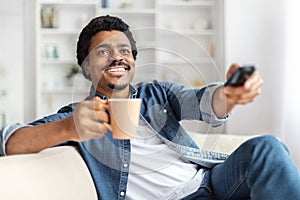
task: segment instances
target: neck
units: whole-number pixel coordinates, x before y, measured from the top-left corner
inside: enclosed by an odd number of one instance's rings
[[[109,98],[129,98],[130,93],[130,89],[129,85],[127,86],[123,89],[122,90],[112,89],[110,88],[106,90],[103,90],[103,88],[97,88],[97,92],[102,95],[107,96]]]

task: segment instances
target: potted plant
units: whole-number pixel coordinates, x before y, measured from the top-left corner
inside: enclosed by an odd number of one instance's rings
[[[77,76],[76,75],[81,73],[82,71],[82,70],[79,66],[75,65],[73,65],[68,72],[66,76],[66,77],[68,81],[67,80],[68,85],[73,85],[75,80],[73,79]]]

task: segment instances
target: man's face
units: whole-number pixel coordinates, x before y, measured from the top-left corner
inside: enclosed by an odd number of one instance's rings
[[[128,39],[124,33],[119,31],[101,31],[92,37],[90,42],[88,62],[84,65],[84,69],[87,74],[91,76],[93,87],[99,92],[104,95],[111,96],[113,92],[128,91],[129,93],[129,84],[132,80],[134,76],[135,61],[134,60],[130,43]]]

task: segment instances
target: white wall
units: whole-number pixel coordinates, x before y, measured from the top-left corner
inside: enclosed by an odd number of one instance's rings
[[[281,86],[280,68],[282,68],[282,60],[279,60],[283,53],[282,50],[284,44],[283,21],[280,0],[275,4],[270,0],[245,0],[241,1],[231,0],[226,0],[226,35],[225,39],[226,43],[226,60],[227,66],[234,62],[245,64],[253,63],[257,64],[260,72],[264,80],[263,93],[258,97],[254,103],[246,106],[240,106],[235,110],[231,119],[227,127],[228,132],[233,133],[238,133],[242,132],[246,134],[251,133],[258,133],[275,132],[274,127],[275,120],[274,119],[278,99],[276,99],[277,94],[276,92]]]
[[[296,163],[300,166],[300,150],[299,146],[300,138],[300,118],[299,114],[300,108],[300,91],[299,93],[300,83],[299,75],[300,73],[300,62],[299,57],[300,37],[299,39],[300,31],[300,25],[295,19],[300,19],[300,2],[297,0],[288,0],[286,8],[286,20],[285,29],[287,33],[285,39],[285,53],[284,58],[285,58],[283,78],[284,81],[283,86],[283,90],[281,98],[282,100],[282,106],[280,111],[282,118],[277,124],[281,134],[281,138],[288,144],[292,154]]]
[[[22,122],[24,114],[24,103],[23,98],[24,94],[23,81],[24,58],[23,54],[24,48],[24,39],[23,30],[24,26],[23,17],[23,4],[18,0],[0,0],[0,67],[1,65],[0,74],[0,91],[5,91],[6,95],[0,95],[0,114],[6,113],[6,123],[17,122]],[[2,120],[0,115],[0,127],[2,124]]]
[[[289,117],[298,115],[299,111],[290,109],[288,114],[282,115],[284,107],[283,98],[285,91],[284,85],[287,80],[284,75],[287,64],[286,60],[288,31],[285,28],[288,20],[296,22],[298,18],[292,19],[287,19],[287,14],[290,10],[286,10],[287,2],[292,1],[279,0],[275,2],[271,0],[245,0],[241,1],[235,0],[226,0],[225,6],[226,26],[226,33],[225,37],[226,45],[226,62],[227,66],[234,62],[244,64],[253,63],[257,64],[260,72],[264,80],[263,92],[252,104],[244,106],[238,106],[227,125],[227,132],[237,134],[272,134],[277,136],[284,140],[291,152],[293,158],[300,168],[300,147],[295,145],[295,141],[300,141],[300,134],[292,134],[289,132],[281,132],[285,130],[281,126],[282,122],[290,122],[296,124],[296,121],[290,121]],[[289,96],[286,98],[293,98],[293,96]]]

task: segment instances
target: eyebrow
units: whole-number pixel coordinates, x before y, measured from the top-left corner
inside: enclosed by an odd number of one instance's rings
[[[113,46],[108,43],[102,43],[98,45],[93,49],[95,50],[101,48],[105,48]],[[119,43],[121,44],[118,44],[115,46],[119,48],[120,47],[132,47],[128,44],[124,43]]]

